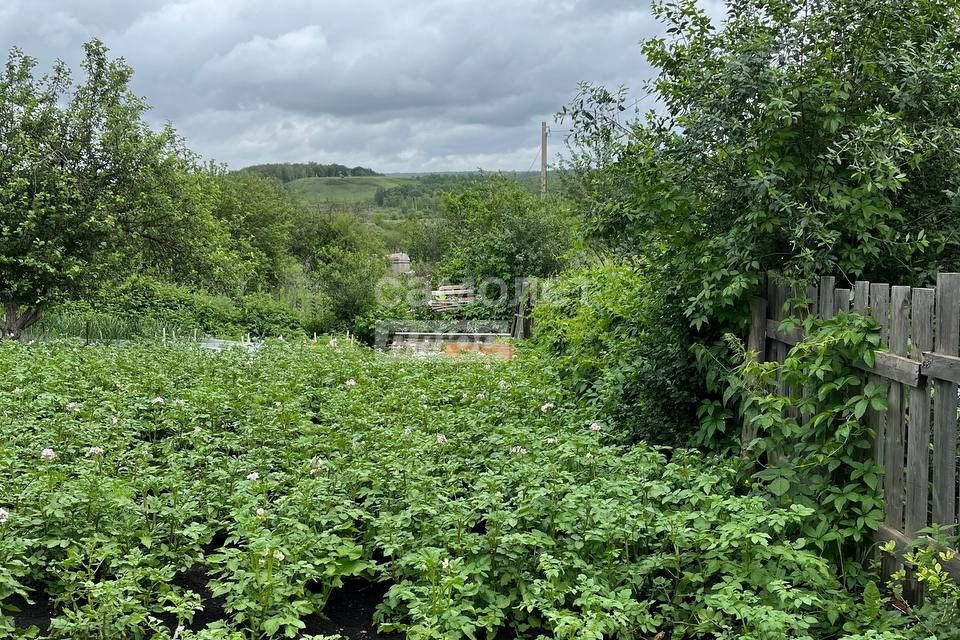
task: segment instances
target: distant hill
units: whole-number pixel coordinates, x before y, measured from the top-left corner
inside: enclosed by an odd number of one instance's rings
[[[309,177],[291,181],[286,184],[287,190],[308,205],[341,204],[373,204],[378,188],[389,189],[402,185],[416,182],[415,178],[403,178],[388,176],[357,176],[355,177]]]
[[[338,177],[310,177],[293,180],[286,183],[287,190],[308,205],[368,205],[374,207],[400,208],[406,205],[416,208],[423,198],[433,196],[441,192],[453,190],[491,174],[476,172],[417,173]],[[526,188],[534,192],[539,189],[539,172],[503,172],[503,174],[515,178]],[[548,179],[551,183],[556,175],[552,171]]]
[[[307,178],[353,177],[376,176],[382,175],[370,169],[363,167],[349,167],[338,164],[321,164],[313,162],[307,163],[278,163],[255,165],[243,168],[239,171],[256,173],[264,176],[278,179],[285,183]]]

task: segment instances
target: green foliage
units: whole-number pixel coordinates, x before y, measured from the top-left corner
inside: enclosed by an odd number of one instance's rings
[[[193,335],[238,338],[249,334],[253,337],[319,333],[329,331],[333,323],[322,303],[314,299],[298,305],[269,294],[251,294],[235,299],[180,286],[151,277],[131,277],[115,286],[102,288],[97,297],[84,302],[71,302],[54,307],[27,334],[39,337],[83,337],[89,339],[122,339],[179,335],[185,337]]]
[[[756,488],[771,495],[777,504],[806,506],[816,513],[804,522],[801,534],[823,554],[835,562],[848,583],[862,583],[869,577],[872,536],[884,518],[880,480],[883,470],[874,460],[872,450],[875,434],[867,424],[867,414],[886,410],[886,389],[853,367],[858,362],[872,364],[879,339],[878,327],[873,320],[854,314],[841,314],[829,321],[809,318],[802,323],[806,337],[794,346],[783,363],[771,362],[758,363],[748,352],[742,365],[728,375],[724,398],[729,402],[739,396],[739,408],[755,438],[744,444],[744,453],[758,467],[751,477]]]
[[[246,167],[240,172],[256,174],[268,178],[273,178],[285,183],[304,178],[362,176],[376,176],[381,175],[370,169],[358,166],[352,168],[337,164],[319,164],[315,162],[307,163],[279,163],[256,165]]]
[[[14,48],[0,74],[0,143],[7,151],[0,160],[0,208],[3,212],[0,234],[0,299],[5,311],[0,337],[16,337],[38,319],[49,305],[97,294],[100,288],[113,286],[130,272],[159,274],[164,280],[196,290],[238,297],[250,292],[280,286],[290,268],[289,237],[301,210],[277,182],[248,173],[228,174],[219,166],[199,167],[169,128],[153,133],[142,117],[148,106],[127,87],[133,72],[122,60],[110,60],[105,46],[95,39],[85,46],[84,82],[75,85],[66,66],[58,62],[50,75],[35,79],[35,61]],[[230,325],[229,318],[200,318],[202,327]]]
[[[624,438],[658,444],[686,444],[696,423],[699,376],[688,355],[689,345],[682,310],[670,302],[669,285],[663,276],[638,262],[625,261],[617,263],[602,264],[567,273],[549,287],[535,308],[535,339],[552,358],[551,364],[580,398],[623,432]]]
[[[626,125],[618,120],[626,95],[586,86],[566,111],[576,126],[574,138],[583,152],[579,166],[589,179],[580,199],[595,234],[672,265],[687,291],[687,313],[695,326],[725,329],[742,316],[743,302],[764,270],[777,269],[793,281],[830,273],[905,284],[929,281],[933,272],[958,260],[958,202],[955,186],[960,180],[960,129],[954,116],[960,106],[960,7],[950,0],[812,0],[800,4],[781,0],[730,1],[723,25],[716,27],[694,0],[655,1],[654,12],[666,26],[667,36],[648,40],[642,50],[658,74],[649,87],[664,108]]]
[[[74,83],[66,66],[58,62],[49,74],[35,78],[36,61],[14,48],[0,72],[0,183],[0,302],[6,307],[0,337],[15,337],[39,318],[45,305],[86,292],[123,259],[125,242],[155,238],[162,223],[152,213],[166,209],[171,185],[186,162],[170,129],[154,133],[142,118],[147,106],[128,89],[132,71],[122,60],[111,60],[103,43],[95,39],[84,46],[83,83]]]
[[[211,168],[210,174],[219,192],[213,210],[213,216],[225,226],[231,237],[231,250],[236,256],[232,263],[244,263],[243,278],[234,277],[234,290],[245,292],[277,286],[282,283],[285,270],[290,261],[289,244],[294,225],[302,214],[301,208],[276,182],[247,173],[230,174]]]
[[[204,333],[220,335],[236,335],[240,333],[241,315],[233,301],[227,297],[210,295],[144,276],[127,279],[115,289],[106,291],[103,301],[105,308],[120,316],[153,318],[166,325],[183,328],[195,328]]]
[[[304,214],[295,231],[292,241],[292,252],[302,261],[306,275],[325,298],[335,323],[342,328],[350,327],[354,319],[370,311],[375,304],[378,281],[387,271],[386,250],[377,229],[364,223],[357,215],[343,214]]]
[[[860,624],[863,607],[846,595],[825,561],[794,534],[814,511],[799,504],[776,506],[761,496],[737,496],[738,465],[695,452],[616,447],[604,430],[591,429],[594,412],[576,405],[533,353],[509,362],[392,359],[346,344],[271,342],[255,353],[142,344],[106,346],[0,343],[0,503],[6,511],[0,527],[0,598],[22,587],[32,598],[42,591],[53,599],[54,621],[42,637],[109,640],[142,637],[170,638],[161,618],[186,626],[183,638],[263,638],[296,635],[306,615],[322,611],[326,598],[348,575],[391,584],[379,614],[384,628],[403,631],[409,638],[530,637],[581,638],[649,638],[662,631],[674,638],[810,639],[837,636],[843,624]],[[226,617],[202,629],[194,622],[204,584],[225,598]]]
[[[910,611],[917,637],[924,638],[934,637],[938,640],[960,640],[960,586],[944,569],[943,564],[956,559],[956,549],[960,536],[944,536],[942,531],[924,530],[924,537],[916,542],[914,548],[907,552],[904,558],[906,566],[910,568],[912,576],[924,591],[923,604]],[[902,568],[893,575],[892,586],[895,593],[902,597],[904,584],[907,577],[906,571]],[[882,550],[886,553],[893,555],[895,547],[894,543],[887,543]]]
[[[442,210],[443,219],[450,230],[450,245],[437,267],[437,278],[460,282],[471,280],[480,285],[487,279],[496,279],[507,284],[506,299],[512,301],[516,278],[551,276],[563,268],[567,253],[573,248],[574,220],[563,204],[553,200],[542,202],[518,183],[503,176],[491,176],[458,192],[445,195]],[[487,296],[497,298],[492,291]]]

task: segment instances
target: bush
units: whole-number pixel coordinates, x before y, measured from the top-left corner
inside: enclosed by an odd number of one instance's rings
[[[305,316],[293,308],[267,294],[252,294],[244,297],[241,303],[244,329],[249,333],[260,336],[274,336],[298,332],[302,331],[307,323]]]
[[[617,447],[604,428],[594,429],[595,412],[574,402],[533,352],[509,361],[381,358],[343,343],[272,342],[255,353],[152,344],[112,346],[0,343],[0,440],[0,506],[0,609],[20,590],[34,599],[54,597],[50,638],[170,638],[169,628],[179,623],[191,629],[183,638],[296,638],[309,619],[324,613],[328,596],[349,580],[390,585],[376,615],[384,630],[423,640],[482,638],[631,639],[810,640],[894,626],[876,587],[864,591],[864,607],[838,583],[828,564],[798,532],[813,510],[801,505],[772,505],[763,495],[743,495],[739,463],[684,450],[660,452],[647,445]],[[870,634],[860,638],[902,640],[904,636]],[[219,612],[202,605],[213,597],[223,604]],[[0,631],[12,626],[0,611]],[[18,628],[25,638],[42,632]]]
[[[690,355],[688,335],[680,306],[673,301],[660,277],[636,262],[627,261],[591,267],[567,273],[551,288],[534,310],[535,342],[555,357],[560,374],[581,398],[619,426],[626,438],[660,444],[679,444],[687,441],[696,424],[695,409],[700,382]]]
[[[191,330],[218,335],[238,335],[242,333],[242,313],[230,298],[198,292],[148,276],[135,276],[124,281],[112,290],[108,289],[100,292],[104,309],[125,317],[149,317],[163,324],[183,330]]]
[[[297,334],[325,333],[334,326],[334,320],[322,298],[314,292],[298,290],[282,299],[270,294],[249,294],[237,300],[190,289],[146,276],[138,276],[101,289],[95,300],[64,303],[51,310],[29,333],[34,336],[61,337],[79,336],[88,339],[126,339],[138,337],[155,337],[162,334],[209,335],[224,338],[238,338],[247,334],[258,337]]]

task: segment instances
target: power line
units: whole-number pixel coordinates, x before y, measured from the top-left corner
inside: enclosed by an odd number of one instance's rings
[[[533,167],[537,161],[540,157],[540,151],[538,151],[533,158],[527,170],[527,172],[528,172],[532,171]]]

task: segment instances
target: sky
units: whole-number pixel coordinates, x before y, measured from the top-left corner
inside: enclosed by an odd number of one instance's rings
[[[624,85],[638,93],[651,72],[640,51],[640,41],[663,31],[643,0],[5,0],[0,5],[0,44],[6,50],[15,46],[38,59],[44,70],[58,57],[76,69],[82,43],[96,36],[135,69],[133,89],[153,107],[147,118],[157,126],[169,120],[196,153],[236,168],[263,162],[315,162],[366,166],[381,172],[409,172],[530,169],[538,156],[541,120],[551,122],[551,156],[562,147],[564,125],[553,123],[553,115],[574,95],[578,82],[586,80],[613,87]],[[720,0],[704,0],[712,14]]]

